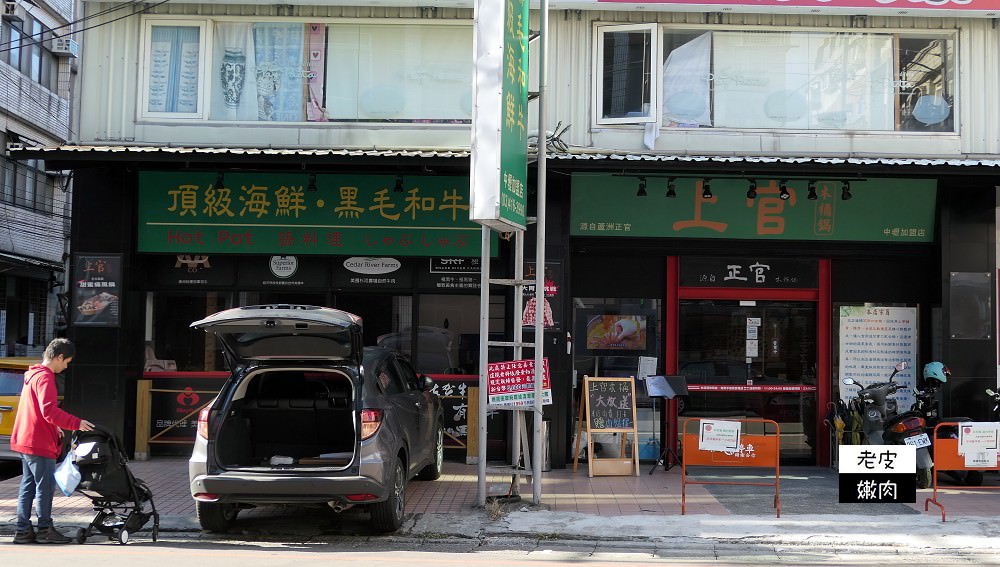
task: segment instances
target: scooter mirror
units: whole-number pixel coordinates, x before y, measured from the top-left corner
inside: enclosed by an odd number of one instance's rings
[[[843,384],[848,385],[855,385],[856,383],[854,379],[849,377],[847,377],[842,380]]]
[[[907,362],[903,361],[896,364],[895,369],[898,372],[905,370],[908,366]]]

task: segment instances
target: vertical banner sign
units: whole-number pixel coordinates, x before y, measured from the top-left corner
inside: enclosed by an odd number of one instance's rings
[[[119,308],[119,300],[121,293],[121,257],[117,255],[76,255],[73,266],[72,301],[71,313],[72,324],[83,326],[116,327],[120,325]]]
[[[895,396],[899,408],[909,408],[914,403],[915,371],[917,348],[917,317],[916,308],[867,306],[840,306],[840,371],[841,379],[848,377],[863,385],[886,381],[897,363],[906,361],[908,369],[896,374],[893,380],[905,386],[906,390],[900,390]],[[858,393],[858,386],[846,386],[840,381],[840,397],[846,400]]]
[[[529,3],[525,0],[476,0],[474,31],[474,106],[472,116],[470,220],[500,231],[525,230],[527,202],[528,36]]]

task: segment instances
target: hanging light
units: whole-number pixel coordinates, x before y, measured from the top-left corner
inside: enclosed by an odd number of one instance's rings
[[[224,173],[218,172],[215,184],[215,190],[225,189],[224,178]]]
[[[755,179],[750,179],[748,189],[746,195],[747,199],[755,199],[757,195],[757,183]]]
[[[639,184],[638,189],[636,195],[638,197],[643,197],[647,196],[646,183],[646,177],[639,177]]]
[[[816,183],[813,179],[808,182],[808,194],[807,198],[810,200],[817,200],[818,198],[816,190]]]
[[[670,177],[667,181],[667,188],[666,197],[671,198],[676,197],[676,188],[675,179],[677,178]]]
[[[791,197],[787,187],[787,180],[781,180],[779,184],[779,198],[782,200],[787,200]]]
[[[710,184],[710,179],[705,177],[702,181],[702,188],[703,186],[702,197],[705,199],[710,199],[714,197],[711,191]]]
[[[395,182],[393,191],[397,193],[404,192],[403,180],[401,176],[397,176]]]
[[[850,189],[850,185],[849,181],[842,181],[842,194],[841,196],[842,200],[848,200],[852,198],[852,194]]]
[[[307,191],[314,192],[317,190],[316,179],[316,173],[310,173],[308,180]]]

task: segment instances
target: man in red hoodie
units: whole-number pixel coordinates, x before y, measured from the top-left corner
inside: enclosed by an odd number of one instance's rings
[[[68,339],[58,338],[51,341],[44,352],[42,363],[30,367],[26,373],[11,437],[11,449],[21,454],[22,464],[22,477],[19,489],[17,508],[17,525],[14,543],[66,543],[71,540],[54,528],[51,513],[56,462],[62,447],[63,429],[89,431],[94,427],[92,423],[72,415],[58,407],[56,376],[66,370],[75,354],[75,347]],[[33,530],[30,518],[33,499],[36,507],[38,533]]]

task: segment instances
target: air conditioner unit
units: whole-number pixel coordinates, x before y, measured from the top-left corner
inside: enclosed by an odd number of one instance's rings
[[[58,37],[51,40],[51,52],[57,56],[77,58],[79,54],[79,45],[77,41],[71,38],[65,37]]]
[[[4,20],[21,22],[25,20],[27,16],[26,10],[18,1],[6,0],[3,3],[3,11],[2,16]]]
[[[12,150],[21,150],[24,148],[24,144],[20,142],[9,142],[6,144],[6,148],[8,152]]]

